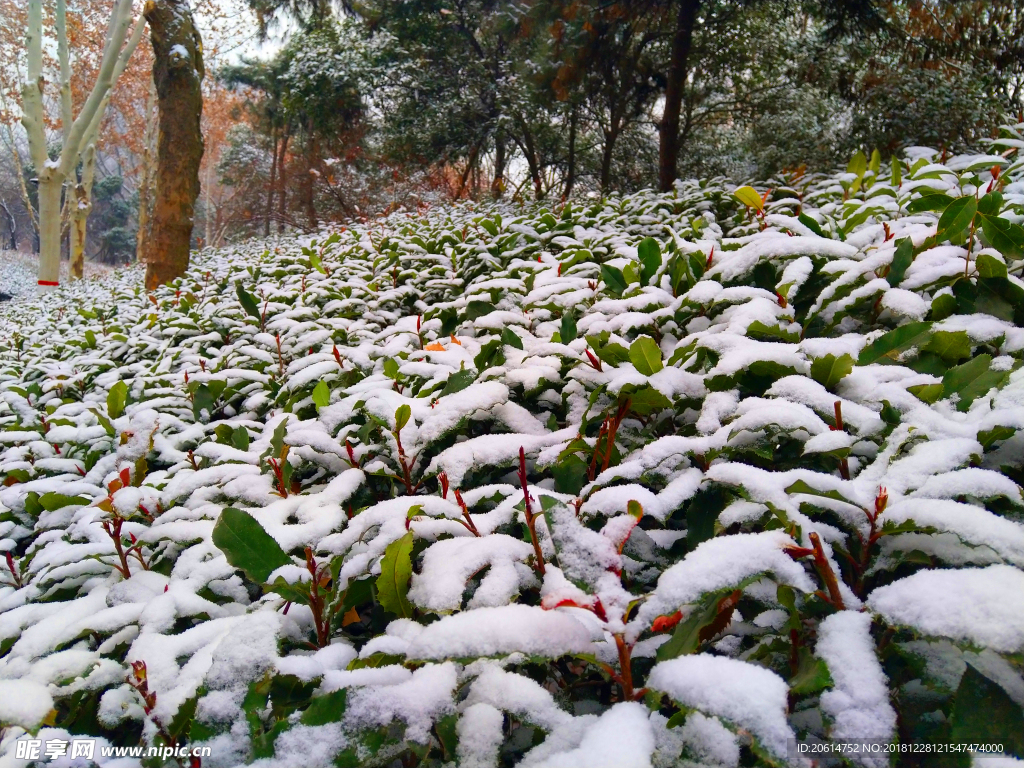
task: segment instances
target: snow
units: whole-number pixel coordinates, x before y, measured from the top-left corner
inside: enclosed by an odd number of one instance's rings
[[[410,643],[406,655],[411,659],[433,659],[495,656],[517,652],[521,652],[556,657],[569,653],[586,653],[592,638],[590,631],[576,619],[564,613],[523,605],[505,605],[498,607],[484,607],[468,612],[447,616],[421,630]]]
[[[746,579],[761,573],[773,573],[781,583],[786,583],[808,592],[814,588],[803,568],[783,552],[783,547],[793,545],[792,539],[780,532],[767,532],[755,534],[742,534],[705,541],[681,561],[663,573],[651,598],[639,610],[637,621],[647,625],[657,616],[671,613],[697,600],[702,594],[736,586]]]
[[[842,740],[877,740],[886,742],[894,736],[896,724],[896,714],[889,702],[889,692],[885,675],[877,658],[875,644],[871,636],[871,616],[866,613],[843,611],[826,618],[820,625],[815,654],[826,662],[835,687],[821,695],[821,707],[831,720],[830,736]],[[881,766],[889,764],[886,758],[866,756],[864,763]]]
[[[748,730],[775,756],[784,759],[787,754],[788,742],[795,737],[786,720],[788,687],[780,677],[765,668],[738,660],[707,655],[682,657],[657,664],[651,671],[648,683],[650,688],[663,692],[683,706],[692,707],[719,717]]]
[[[970,642],[1007,653],[1020,652],[1024,647],[1024,572],[1007,565],[995,564],[988,567],[922,571],[874,590],[868,600],[868,607],[893,624],[908,626],[925,634]]]
[[[503,534],[496,533],[481,538],[463,537],[439,541],[431,545],[424,553],[420,572],[413,577],[408,599],[425,609],[438,612],[451,612],[461,606],[468,579],[484,568],[489,569],[469,603],[470,608],[506,605],[519,591],[522,577],[515,564],[524,562],[534,554],[530,544]]]
[[[388,726],[397,717],[407,724],[406,736],[412,741],[424,743],[428,740],[430,729],[434,721],[444,714],[454,709],[452,698],[457,682],[457,673],[455,665],[449,662],[442,664],[428,664],[414,671],[410,679],[390,686],[364,687],[351,691],[347,701],[345,724],[354,727]]]
[[[531,768],[650,768],[655,739],[646,707],[636,702],[617,703],[587,726],[575,748],[546,755],[543,759],[533,759],[540,748],[534,750],[522,764]],[[629,734],[629,738],[623,738],[623,734]]]
[[[54,707],[54,701],[46,686],[31,680],[20,680],[0,679],[0,722],[29,729],[37,727]]]

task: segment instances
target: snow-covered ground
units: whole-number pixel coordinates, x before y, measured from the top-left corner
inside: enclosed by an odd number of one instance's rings
[[[1,250],[0,255],[0,293],[22,298],[35,296],[37,292],[38,259],[36,255],[15,251]],[[107,275],[112,269],[105,265],[87,262],[85,266],[85,279]],[[69,262],[61,261],[61,282],[67,282],[69,273]]]

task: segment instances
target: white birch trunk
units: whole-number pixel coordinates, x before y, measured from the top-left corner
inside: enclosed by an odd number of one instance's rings
[[[97,115],[105,104],[108,93],[120,71],[118,67],[132,17],[132,0],[116,0],[107,31],[105,46],[96,82],[77,118],[72,116],[70,82],[70,62],[66,29],[66,0],[57,0],[57,16],[55,28],[61,73],[61,110],[64,141],[60,157],[52,162],[48,156],[44,119],[42,56],[43,17],[42,0],[29,0],[26,39],[28,59],[28,77],[22,92],[23,124],[27,133],[32,161],[36,169],[38,182],[40,251],[38,283],[42,291],[59,285],[62,192],[65,182],[73,173]]]

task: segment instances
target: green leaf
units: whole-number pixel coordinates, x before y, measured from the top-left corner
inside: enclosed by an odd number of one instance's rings
[[[517,334],[508,327],[503,329],[501,336],[501,342],[505,345],[510,346],[516,349],[523,350],[524,348],[522,340]]]
[[[897,155],[894,154],[891,158],[891,167],[890,184],[897,189],[901,185],[902,179],[902,167]]]
[[[913,244],[910,238],[903,238],[897,244],[891,264],[890,270],[886,278],[891,287],[896,287],[903,280],[908,269],[914,259],[914,253]]]
[[[938,295],[932,300],[930,317],[933,322],[939,322],[955,313],[957,309],[957,301],[955,297],[948,293]]]
[[[628,284],[621,270],[616,267],[606,264],[601,265],[601,277],[608,291],[615,296],[621,296],[626,289]]]
[[[197,422],[202,421],[202,415],[204,411],[209,415],[212,416],[215,400],[209,386],[205,384],[199,384],[193,393],[193,399],[192,404],[194,417]]]
[[[70,496],[53,492],[48,492],[39,497],[39,504],[47,511],[55,511],[71,505],[87,506],[92,500],[83,496]]]
[[[1016,258],[1024,255],[1024,229],[1019,225],[997,216],[982,214],[980,218],[983,235],[988,242],[1006,258]]]
[[[194,721],[198,700],[198,695],[194,695],[182,703],[173,717],[167,730],[171,736],[180,741],[187,741],[190,730]]]
[[[748,326],[746,334],[749,338],[762,341],[781,341],[787,343],[797,343],[799,340],[799,334],[782,328],[781,325],[775,325],[769,326],[759,320],[755,320]]]
[[[252,516],[240,510],[229,507],[223,510],[214,527],[212,534],[213,544],[224,553],[229,564],[233,567],[244,571],[251,580],[258,583],[265,583],[273,571],[282,566],[291,564],[291,560],[278,543]]]
[[[982,445],[984,450],[987,451],[993,447],[995,443],[1006,440],[1013,436],[1017,432],[1016,428],[1003,426],[996,426],[989,430],[983,430],[978,432],[977,439]]]
[[[898,425],[901,421],[902,415],[898,409],[891,405],[888,400],[883,400],[880,415],[884,422],[892,426]]]
[[[726,589],[705,595],[689,614],[686,619],[678,624],[671,639],[657,649],[657,660],[662,661],[693,653],[697,650],[701,643],[711,638],[726,626],[733,613],[733,609],[724,607],[722,603],[734,590]],[[746,581],[739,588],[746,585]]]
[[[740,202],[747,207],[752,208],[759,212],[763,211],[763,202],[760,194],[755,189],[750,186],[745,185],[737,188],[732,195]]]
[[[922,344],[927,338],[932,326],[932,322],[916,322],[906,324],[884,334],[862,350],[859,355],[857,363],[862,366],[881,361],[895,361],[899,354],[913,346]]]
[[[927,404],[931,404],[938,401],[943,395],[943,388],[942,384],[935,383],[925,385],[925,384],[908,387],[907,391],[914,395]]]
[[[322,274],[327,275],[326,271],[322,264],[321,259],[318,253],[311,251],[309,255],[311,266],[316,270]]]
[[[472,384],[476,379],[476,372],[470,369],[463,369],[452,374],[448,379],[444,387],[437,397],[442,397],[462,391]]]
[[[284,438],[286,433],[288,418],[284,417],[275,429],[272,435],[270,445],[270,455],[274,457],[280,457],[284,447]]]
[[[805,213],[800,213],[798,217],[799,221],[816,235],[823,238],[827,238],[817,221]]]
[[[443,338],[454,334],[459,324],[457,310],[450,307],[440,311],[438,316],[442,323],[440,333]]]
[[[690,270],[694,278],[695,282],[700,280],[706,270],[707,258],[702,252],[690,253],[687,258]]]
[[[318,409],[328,406],[330,402],[330,390],[325,381],[321,380],[314,388],[312,393],[312,397],[314,404]]]
[[[412,571],[411,555],[413,546],[413,535],[411,531],[392,543],[386,549],[381,564],[381,573],[376,582],[379,603],[385,610],[402,618],[413,618],[413,608],[407,598],[408,589]]]
[[[998,191],[993,191],[979,198],[978,205],[978,212],[986,216],[998,216],[1003,204],[1003,195]]]
[[[633,413],[645,417],[654,412],[672,407],[671,401],[656,389],[648,385],[637,387],[633,385],[625,385],[619,393],[618,402],[623,403],[627,398],[630,404],[629,408]]]
[[[968,663],[954,698],[954,703],[950,717],[951,727],[949,739],[953,743],[974,743],[1001,744],[1005,753],[1019,757],[1024,756],[1024,710],[1002,687]]]
[[[435,725],[435,729],[444,751],[444,759],[450,761],[454,764],[458,745],[458,735],[456,726],[458,721],[458,715],[453,712],[439,719]]]
[[[347,690],[343,688],[321,696],[314,697],[309,706],[302,714],[300,721],[303,725],[312,726],[318,726],[340,721],[346,711],[347,699]]]
[[[1010,370],[999,371],[990,369],[992,358],[987,354],[982,354],[961,365],[949,370],[943,378],[943,393],[946,398],[958,394],[957,410],[965,413],[976,398],[986,395],[990,389],[1000,387],[1009,378]]]
[[[623,276],[627,284],[639,283],[640,279],[637,267],[633,262],[628,262],[622,270]]]
[[[408,423],[411,417],[411,407],[407,404],[403,404],[396,409],[395,416],[395,432],[400,432]]]
[[[504,356],[502,350],[503,344],[501,340],[497,339],[492,339],[482,346],[480,351],[474,358],[474,365],[478,371],[482,372],[487,368],[493,365],[501,365],[504,361]]]
[[[600,347],[594,346],[595,353],[601,361],[616,366],[622,363],[630,360],[629,351],[628,349],[619,344],[612,342]]]
[[[979,276],[983,278],[1008,278],[1008,272],[1006,264],[992,256],[984,253],[978,256],[976,260],[976,266]]]
[[[307,586],[301,583],[293,583],[287,582],[283,577],[278,577],[273,583],[264,585],[265,591],[277,594],[282,597],[287,601],[303,605],[309,605],[311,597],[310,592]]]
[[[496,310],[495,306],[489,302],[478,300],[473,300],[468,303],[465,312],[465,320],[472,321],[491,313]]]
[[[921,349],[932,352],[938,355],[948,364],[953,364],[970,356],[971,348],[971,340],[965,331],[950,332],[942,331],[935,331],[930,339]]]
[[[854,359],[848,354],[844,354],[838,357],[830,354],[823,357],[814,359],[811,365],[811,375],[813,379],[832,392],[840,380],[853,371]]]
[[[956,199],[947,206],[939,219],[935,241],[940,242],[956,238],[969,227],[977,211],[977,199],[972,196],[963,196]]]
[[[108,415],[111,420],[117,419],[124,414],[128,392],[128,388],[124,381],[119,381],[111,387],[108,393],[106,402]]]
[[[868,161],[863,151],[858,150],[851,159],[847,168],[847,172],[855,174],[862,177],[868,168]]]
[[[393,380],[397,380],[399,376],[399,363],[393,358],[386,358],[383,363],[383,371],[385,376]]]
[[[560,327],[560,336],[563,344],[568,344],[577,338],[577,326],[572,310],[568,310],[562,315]]]
[[[84,334],[87,346],[91,349],[96,349],[97,345],[97,338],[94,331],[90,329],[87,329]]]
[[[714,537],[716,520],[729,502],[733,500],[733,496],[721,486],[713,485],[699,490],[687,504],[685,510],[685,517],[687,525],[686,538],[688,549],[692,550],[702,543]]]
[[[555,481],[555,488],[556,492],[578,495],[587,481],[588,464],[576,455],[570,454],[560,460],[550,468]]]
[[[662,258],[658,242],[651,237],[647,237],[638,245],[638,257],[641,264],[640,280],[642,285],[648,285],[655,275],[662,264]]]
[[[630,345],[629,352],[630,360],[639,372],[646,376],[650,376],[663,369],[663,364],[661,351],[656,342],[650,336],[640,336]]]
[[[799,480],[794,483],[785,489],[787,494],[801,494],[818,496],[844,502],[853,506],[858,506],[853,502],[846,498],[836,490],[821,490],[814,487],[803,480]]]
[[[953,202],[954,198],[942,193],[929,194],[921,190],[923,196],[911,201],[906,207],[908,212],[912,214],[930,211],[936,212],[943,211]]]
[[[245,312],[259,322],[262,322],[262,316],[255,298],[244,290],[240,281],[236,281],[236,294],[242,307]]]
[[[799,695],[805,695],[815,693],[833,685],[833,681],[826,663],[821,659],[813,656],[806,648],[801,648],[798,671],[788,681],[790,692]]]
[[[872,172],[877,176],[880,169],[881,161],[881,156],[879,151],[876,147],[872,152],[868,166],[868,170]]]

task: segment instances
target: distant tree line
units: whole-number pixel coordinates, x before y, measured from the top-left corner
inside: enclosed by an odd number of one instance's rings
[[[250,0],[265,33],[285,17],[296,31],[273,59],[244,62],[220,72],[221,80],[244,93],[247,106],[220,161],[221,180],[249,190],[236,200],[251,216],[240,234],[315,227],[321,219],[380,212],[393,205],[461,197],[563,198],[576,193],[603,194],[652,186],[668,191],[677,178],[694,175],[770,176],[786,168],[833,169],[860,148],[888,152],[919,143],[954,152],[974,147],[1020,107],[1024,54],[1024,15],[1013,2],[822,0],[535,0],[516,4],[491,0],[366,0],[335,6],[324,0]]]

